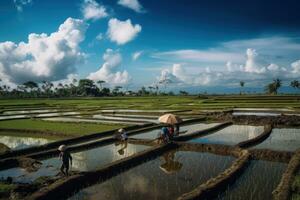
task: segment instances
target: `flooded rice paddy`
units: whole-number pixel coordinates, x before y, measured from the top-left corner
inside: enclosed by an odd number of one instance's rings
[[[203,183],[209,179],[216,176],[230,166],[235,158],[227,156],[221,156],[208,153],[185,152],[179,151],[171,151],[166,153],[154,160],[149,161],[120,174],[104,182],[89,187],[82,190],[68,200],[91,199],[89,200],[104,199],[118,200],[129,199],[175,199],[185,192],[189,192],[197,186]]]
[[[240,142],[248,140],[256,137],[261,134],[264,130],[264,126],[258,126],[238,125],[232,125],[228,127],[227,127],[216,132],[203,137],[201,137],[191,140],[191,142],[201,143],[218,144],[235,145],[239,143]]]
[[[235,184],[231,186],[226,190],[224,194],[220,195],[217,199],[224,200],[233,200],[250,199],[261,200],[272,199],[272,192],[276,187],[279,183],[282,175],[287,165],[288,164],[266,161],[252,161],[248,167],[242,175],[238,179]]]
[[[180,135],[187,134],[197,131],[203,130],[218,125],[218,123],[211,123],[207,124],[203,123],[196,123],[198,124],[193,124],[185,125],[180,127]],[[156,130],[148,131],[145,133],[143,133],[131,136],[134,138],[141,139],[153,139],[157,138],[159,133],[160,133],[160,129],[154,129]]]
[[[54,141],[52,140],[42,138],[28,137],[14,136],[10,136],[11,133],[7,133],[7,135],[3,135],[6,133],[1,133],[0,138],[0,143],[2,143],[9,147],[10,149],[15,150],[23,149],[28,147],[42,145]]]
[[[136,153],[144,150],[150,147],[147,146],[130,144],[126,142],[122,143],[117,143],[108,145],[101,147],[91,149],[71,154],[73,158],[73,164],[71,170],[76,171],[88,171],[97,169],[102,167],[107,164],[130,156]],[[42,160],[42,165],[37,171],[33,172],[29,172],[24,169],[20,168],[14,168],[0,171],[0,178],[5,179],[8,177],[12,177],[14,182],[28,183],[32,182],[39,177],[44,176],[53,176],[58,175],[61,164],[61,162],[58,157],[53,157],[53,158]]]
[[[280,128],[276,128],[272,130],[272,132],[268,138],[261,143],[253,147],[253,148],[260,149],[268,149],[280,151],[294,151],[300,147],[300,129],[292,129],[286,128],[278,129]]]

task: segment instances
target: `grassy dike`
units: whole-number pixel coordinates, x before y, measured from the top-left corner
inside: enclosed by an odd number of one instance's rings
[[[64,138],[69,137],[80,136],[89,134],[97,132],[101,132],[115,129],[119,128],[124,127],[124,125],[116,124],[103,124],[83,123],[61,122],[52,122],[34,119],[23,119],[19,120],[0,121],[0,130],[3,129],[5,130],[10,128],[9,135],[22,136],[27,136],[45,138]],[[7,135],[7,131],[0,131],[0,135]],[[23,130],[19,131],[13,132],[13,130]]]

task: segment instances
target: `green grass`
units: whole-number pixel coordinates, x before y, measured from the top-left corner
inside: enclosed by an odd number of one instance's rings
[[[275,96],[247,95],[225,96],[220,95],[218,96],[207,96],[206,98],[202,98],[195,96],[160,96],[138,97],[119,97],[85,98],[59,99],[10,99],[8,100],[4,99],[0,100],[0,106],[3,110],[7,109],[27,107],[37,107],[58,106],[62,108],[69,108],[86,109],[96,107],[99,109],[111,108],[116,109],[143,109],[147,110],[158,109],[195,109],[199,110],[204,109],[228,109],[236,107],[246,107],[269,108],[285,108],[289,107],[300,108],[300,96]],[[195,105],[188,105],[193,104]]]
[[[57,136],[59,137],[64,135],[65,136],[77,136],[86,135],[92,133],[105,131],[115,129],[122,127],[124,127],[122,125],[108,124],[101,124],[81,123],[77,123],[55,122],[51,122],[39,120],[29,119],[21,119],[23,120],[18,120],[0,121],[0,128],[10,129],[33,130],[37,130],[49,132],[50,132],[54,133],[49,135],[45,134],[36,134],[24,133],[25,134],[32,136],[39,137],[53,137]],[[19,136],[23,134],[23,133],[17,133],[15,134]],[[53,134],[56,133],[58,134]]]

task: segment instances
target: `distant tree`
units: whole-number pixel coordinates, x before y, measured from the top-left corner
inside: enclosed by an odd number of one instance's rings
[[[183,96],[187,96],[188,94],[188,92],[180,90],[179,93],[179,94]]]
[[[110,94],[110,89],[108,88],[103,88],[101,91],[102,95],[105,96],[109,96]]]
[[[106,82],[104,80],[100,80],[96,82],[99,84],[100,90],[104,89],[103,88],[103,84]]]
[[[115,86],[113,90],[112,91],[113,95],[116,96],[123,93],[120,92],[120,89],[122,89],[122,86]]]
[[[26,87],[24,88],[29,88],[31,90],[35,88],[38,88],[38,84],[36,82],[32,81],[28,81],[22,84]]]
[[[295,80],[293,80],[292,82],[291,80],[290,86],[296,89],[296,88],[300,88],[300,84],[299,81]]]
[[[244,81],[240,81],[240,83],[241,89],[240,94],[243,94],[243,90],[245,83]]]
[[[93,80],[87,79],[81,79],[80,78],[78,87],[80,91],[81,96],[82,95],[85,96],[89,96],[91,95],[96,96],[97,94],[97,89],[95,85]]]
[[[274,94],[277,95],[278,93],[278,89],[282,86],[282,82],[281,80],[277,78],[278,79],[273,79],[273,82],[268,84],[265,88],[266,92],[270,94]]]

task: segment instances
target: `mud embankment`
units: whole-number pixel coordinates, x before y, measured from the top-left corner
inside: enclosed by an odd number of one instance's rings
[[[150,149],[146,150],[124,159],[109,164],[98,170],[80,173],[76,175],[71,176],[58,181],[44,188],[43,188],[27,198],[29,200],[42,200],[65,199],[81,189],[88,186],[96,183],[102,182],[112,177],[144,162],[147,160],[153,159],[167,151],[179,147],[175,144],[166,144],[168,145],[157,146]]]
[[[216,196],[219,192],[227,187],[227,185],[236,180],[246,167],[250,156],[249,152],[246,150],[241,150],[239,154],[239,155],[238,159],[234,161],[232,165],[223,172],[216,177],[210,179],[206,182],[202,184],[190,192],[184,194],[179,197],[178,200],[182,200],[201,199],[210,199]]]
[[[300,116],[294,115],[289,115],[269,116],[265,116],[245,115],[241,115],[235,116],[230,112],[220,112],[216,113],[210,113],[206,116],[210,119],[218,121],[231,121],[235,124],[249,125],[262,126],[269,124],[273,125],[273,127],[300,127]]]
[[[293,156],[290,161],[283,175],[279,184],[275,190],[273,192],[273,198],[276,200],[286,200],[290,199],[292,186],[293,181],[296,174],[300,167],[300,149],[298,149]]]
[[[239,143],[236,145],[241,148],[246,148],[252,146],[253,146],[260,143],[269,137],[272,131],[272,125],[266,125],[265,124],[264,129],[263,133],[262,133],[256,137]]]

